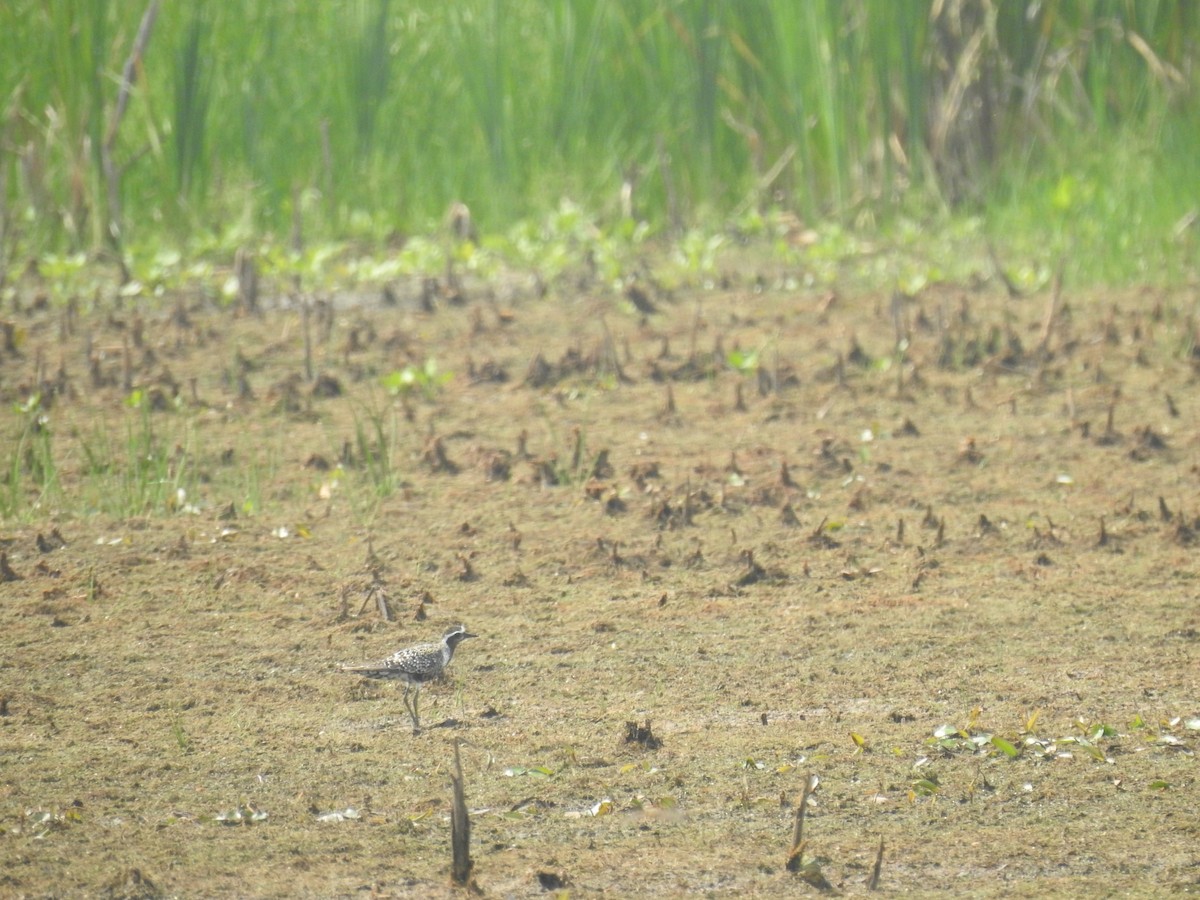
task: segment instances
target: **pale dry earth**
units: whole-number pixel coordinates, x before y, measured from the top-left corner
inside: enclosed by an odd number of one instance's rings
[[[1147,895],[1200,891],[1196,716],[1200,716],[1200,407],[1194,290],[1070,291],[1014,299],[988,288],[933,286],[917,297],[782,289],[776,272],[741,271],[716,288],[650,292],[651,313],[597,289],[437,297],[429,304],[318,305],[308,322],[316,387],[305,369],[305,318],[293,307],[254,316],[192,295],[71,316],[27,287],[8,317],[23,337],[0,356],[4,440],[15,449],[23,418],[14,408],[41,389],[62,487],[37,507],[22,457],[24,507],[0,532],[12,579],[0,586],[0,894],[15,897],[328,897],[449,895],[451,742],[461,741],[476,885],[483,895],[777,896],[819,891],[784,866],[804,778],[820,778],[805,823],[805,855],[837,891],[866,894],[881,837],[880,892],[964,896]],[[447,681],[422,692],[425,731],[413,737],[397,690],[338,673],[338,664],[379,656],[461,621],[481,637],[461,645]],[[136,515],[103,512],[105,494],[131,494],[127,448],[145,424],[187,493]],[[432,357],[449,380],[393,398],[379,378]],[[88,475],[86,445],[109,453],[108,476]],[[649,724],[652,742],[626,742],[627,723]],[[936,737],[947,723],[978,739]]]

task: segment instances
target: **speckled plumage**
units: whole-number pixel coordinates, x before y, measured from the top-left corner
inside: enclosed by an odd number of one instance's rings
[[[450,663],[457,645],[463,640],[476,636],[466,631],[465,626],[460,624],[448,629],[439,642],[420,643],[401,649],[381,660],[360,664],[342,666],[342,671],[377,680],[401,681],[405,684],[403,700],[413,722],[414,735],[419,729],[419,716],[418,712],[419,692],[422,685],[439,677]],[[412,694],[411,705],[409,700],[410,690]]]

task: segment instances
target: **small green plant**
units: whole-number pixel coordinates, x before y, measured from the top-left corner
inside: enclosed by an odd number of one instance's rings
[[[926,739],[926,744],[939,749],[948,754],[963,752],[986,755],[996,751],[1011,759],[1021,755],[1022,747],[1010,740],[978,728],[979,707],[971,711],[967,724],[962,727],[945,724],[936,728],[931,738]],[[1027,722],[1022,734],[1030,733],[1037,717],[1036,712]]]
[[[174,511],[185,506],[190,476],[190,456],[186,446],[191,442],[186,439],[171,449],[156,431],[150,404],[136,390],[125,402],[136,411],[136,416],[127,421],[126,436],[126,463],[122,475],[121,503],[126,513],[141,513],[160,510]]]
[[[689,274],[694,276],[711,274],[715,270],[717,253],[726,241],[722,234],[706,234],[698,230],[693,230],[685,234],[676,246],[674,251],[677,263]]]
[[[101,586],[96,575],[94,567],[88,569],[86,581],[86,599],[89,603],[94,602],[100,597],[102,590]]]
[[[592,454],[587,447],[586,436],[581,428],[572,428],[570,445],[563,454],[552,453],[544,463],[543,481],[553,485],[581,485],[593,478],[600,476],[609,469],[608,452],[605,448]]]
[[[726,363],[733,369],[744,375],[752,375],[756,373],[760,365],[761,350],[757,349],[750,351],[745,351],[739,348],[735,348],[726,354]]]
[[[444,384],[453,378],[453,374],[449,372],[439,372],[435,358],[429,357],[420,368],[410,364],[402,369],[394,370],[381,378],[381,383],[390,395],[407,397],[418,391],[427,400],[432,399]]]
[[[3,468],[3,480],[0,484],[0,514],[7,518],[19,515],[26,509],[26,478],[39,490],[36,499],[27,505],[31,508],[38,508],[47,497],[61,492],[61,486],[53,449],[53,436],[48,415],[44,409],[40,392],[35,392],[23,402],[14,404],[13,408],[20,421],[18,434]]]
[[[244,498],[241,505],[241,512],[246,515],[253,515],[262,511],[262,475],[261,468],[257,463],[253,463],[241,470],[243,477],[243,494]]]
[[[134,390],[125,399],[124,441],[114,437],[109,428],[97,423],[88,433],[77,435],[83,461],[82,474],[88,488],[84,505],[88,511],[119,515],[196,511],[195,499],[191,496],[197,479],[192,462],[191,422],[172,417],[172,422],[179,422],[182,433],[168,436],[158,424],[149,399],[142,391]]]
[[[355,414],[354,464],[364,470],[375,495],[380,500],[392,495],[398,487],[401,479],[393,461],[398,429],[396,409],[389,405],[388,409],[378,408],[364,408],[362,415]]]
[[[179,716],[175,715],[172,719],[171,726],[172,735],[180,751],[184,753],[188,752],[190,745],[190,739],[185,730]]]
[[[940,792],[941,787],[936,776],[931,775],[930,777],[915,780],[910,784],[909,800],[913,800],[917,797],[928,797],[935,796]]]

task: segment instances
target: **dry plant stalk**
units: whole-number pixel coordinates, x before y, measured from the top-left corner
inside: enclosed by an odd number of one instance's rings
[[[880,879],[884,848],[884,841],[882,835],[880,837],[876,860],[873,869],[872,874],[867,883],[867,889],[873,891],[878,889]]]
[[[314,380],[314,374],[311,333],[311,299],[306,296],[303,301],[302,310],[302,326],[304,342],[304,363],[306,380],[310,385]]]
[[[816,785],[817,781],[815,774],[810,774],[806,779],[800,802],[797,809],[794,826],[792,844],[786,862],[786,870],[793,873],[799,872],[803,867],[803,852],[804,848],[803,827],[809,798]]]
[[[103,177],[107,191],[108,209],[107,233],[121,267],[123,283],[128,282],[130,277],[120,249],[122,233],[122,220],[119,184],[123,170],[116,165],[113,156],[117,134],[126,112],[136,76],[140,68],[153,28],[160,4],[159,0],[151,0],[144,13],[131,51],[123,67],[117,101],[104,138],[99,148]]]
[[[1064,272],[1066,263],[1064,259],[1060,259],[1053,281],[1038,339],[1037,354],[1040,364],[1044,364],[1048,354],[1050,343],[1061,309]]]
[[[470,857],[470,823],[464,796],[459,739],[454,740],[454,772],[451,776],[453,791],[453,799],[451,820],[452,836],[452,867],[451,876],[454,883],[460,886],[468,886],[471,881],[473,862]]]

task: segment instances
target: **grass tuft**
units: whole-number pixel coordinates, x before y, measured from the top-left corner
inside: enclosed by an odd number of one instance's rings
[[[731,220],[748,224],[775,206],[808,222],[830,219],[867,232],[902,215],[923,223],[983,213],[990,236],[1040,259],[1072,251],[1080,269],[1109,277],[1178,278],[1190,263],[1189,198],[1177,186],[1197,181],[1200,96],[1189,89],[1200,23],[1185,0],[1135,4],[1057,0],[1027,7],[987,0],[905,3],[759,3],[569,0],[542,3],[478,0],[425,10],[380,0],[284,7],[254,1],[231,15],[218,8],[163,5],[117,133],[103,133],[122,86],[116,73],[137,37],[139,9],[132,4],[22,1],[0,7],[0,91],[5,164],[22,175],[5,183],[6,258],[103,247],[110,176],[119,175],[123,254],[155,253],[165,237],[237,249],[252,234],[282,235],[302,223],[307,242],[350,236],[385,243],[406,232],[429,232],[454,202],[466,202],[485,232],[554,208],[565,195],[616,227],[688,228]]]

